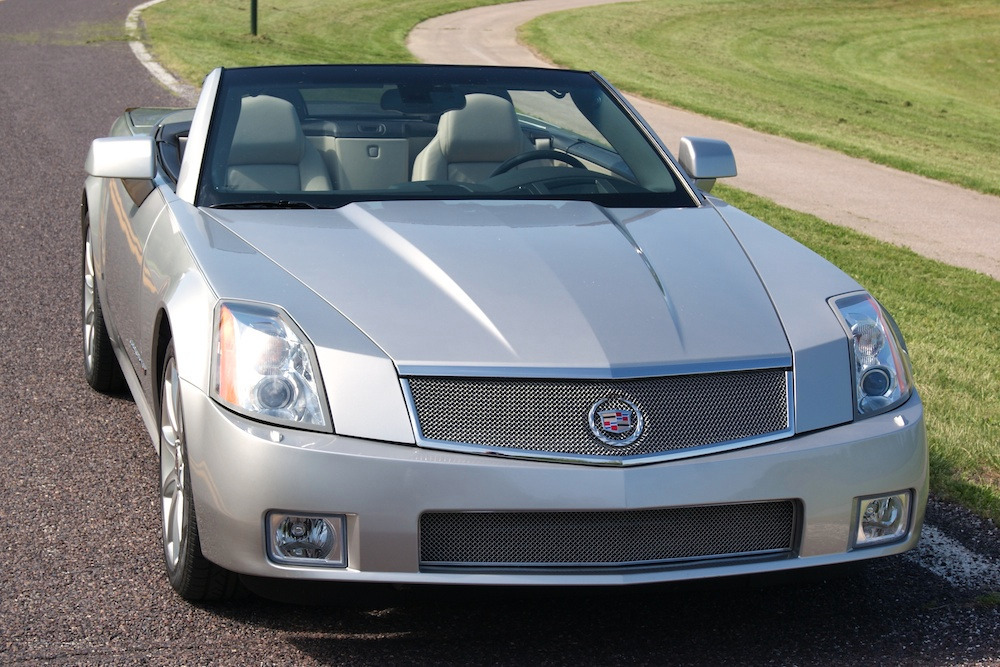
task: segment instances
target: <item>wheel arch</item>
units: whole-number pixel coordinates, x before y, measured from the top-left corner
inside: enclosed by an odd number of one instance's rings
[[[169,316],[165,308],[161,307],[157,313],[154,326],[154,342],[153,351],[154,357],[151,361],[151,366],[155,371],[153,386],[155,402],[155,413],[159,414],[162,398],[162,385],[167,349],[173,338],[172,328]]]
[[[89,200],[87,191],[85,188],[82,192],[80,208],[80,213],[81,233],[82,237],[85,237],[87,228],[89,227]]]
[[[85,234],[87,228],[92,225],[91,214],[100,214],[99,208],[102,201],[102,191],[106,184],[107,179],[92,177],[88,177],[82,190],[80,208],[81,233]]]

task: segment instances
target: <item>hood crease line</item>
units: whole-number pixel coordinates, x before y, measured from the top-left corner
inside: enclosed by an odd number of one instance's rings
[[[680,322],[680,318],[669,294],[652,264],[649,260],[636,240],[628,230],[623,222],[603,207],[598,207],[601,212],[616,228],[632,247],[645,266],[661,294],[665,303],[681,347],[685,347],[684,334]]]

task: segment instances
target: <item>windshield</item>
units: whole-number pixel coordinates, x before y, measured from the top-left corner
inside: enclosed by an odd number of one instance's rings
[[[198,204],[221,207],[336,207],[355,201],[403,199],[583,199],[607,206],[697,206],[661,153],[597,77],[587,73],[537,69],[423,66],[292,66],[223,70],[199,187]]]

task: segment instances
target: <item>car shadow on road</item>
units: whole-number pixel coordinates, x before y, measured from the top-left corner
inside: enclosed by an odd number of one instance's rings
[[[403,589],[339,586],[314,591],[309,604],[258,599],[214,610],[238,622],[265,626],[319,664],[367,663],[474,664],[617,664],[621,663],[720,664],[841,664],[903,663],[921,655],[935,663],[938,650],[976,651],[988,656],[996,647],[969,644],[968,638],[940,638],[935,631],[944,616],[996,612],[980,609],[944,582],[930,581],[920,568],[896,556],[810,582],[778,582],[756,579],[737,579],[696,584],[647,586],[621,589],[523,589],[419,587]]]

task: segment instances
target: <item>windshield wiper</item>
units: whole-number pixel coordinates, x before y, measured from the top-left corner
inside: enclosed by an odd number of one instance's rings
[[[306,201],[292,200],[263,200],[259,201],[247,201],[223,203],[210,206],[210,208],[225,209],[317,209],[318,207]]]

